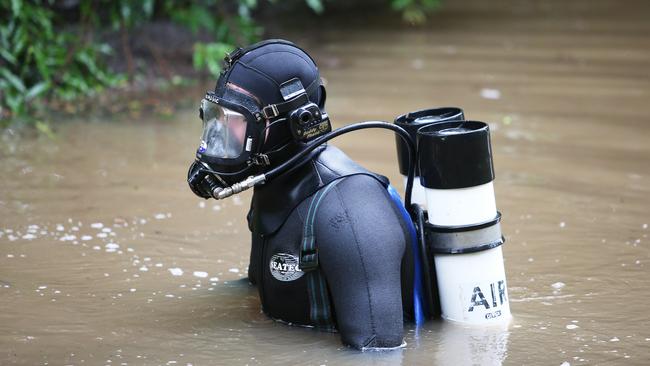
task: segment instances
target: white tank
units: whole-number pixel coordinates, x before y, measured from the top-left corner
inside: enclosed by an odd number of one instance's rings
[[[502,250],[503,239],[500,228],[500,216],[496,208],[493,183],[494,175],[488,125],[482,122],[458,121],[424,127],[418,131],[418,146],[420,157],[420,171],[425,194],[428,214],[428,250],[434,261],[442,317],[447,320],[471,324],[506,323],[511,317]]]
[[[434,254],[435,267],[442,315],[444,319],[467,323],[485,323],[500,322],[511,318],[501,244],[493,248],[473,252],[450,254]],[[465,226],[488,222],[497,217],[493,186],[491,182],[476,187],[457,189],[426,189],[429,223],[441,227]]]

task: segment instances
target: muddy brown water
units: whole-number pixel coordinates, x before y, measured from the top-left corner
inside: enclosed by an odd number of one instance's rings
[[[513,321],[505,329],[473,329],[435,320],[418,329],[407,323],[405,349],[388,353],[360,353],[341,346],[339,336],[275,323],[261,313],[256,290],[245,282],[249,245],[245,217],[250,193],[221,202],[197,200],[186,186],[185,175],[201,130],[194,110],[179,113],[171,121],[152,118],[112,122],[71,122],[59,125],[55,139],[23,137],[4,131],[0,152],[0,365],[52,365],[373,364],[384,365],[438,364],[457,365],[531,364],[550,365],[615,364],[650,365],[650,213],[650,7],[639,1],[524,2],[494,3],[451,3],[422,29],[349,26],[320,32],[312,48],[328,84],[328,109],[337,126],[363,119],[392,119],[395,115],[423,107],[449,105],[463,106],[469,118],[490,122],[496,170],[496,194],[507,242],[504,249]],[[400,188],[392,136],[382,130],[344,136],[334,143],[369,168],[390,177]]]

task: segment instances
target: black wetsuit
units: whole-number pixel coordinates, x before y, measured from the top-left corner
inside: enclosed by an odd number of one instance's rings
[[[300,325],[316,326],[310,306],[309,273],[297,269],[308,212],[313,205],[314,198],[327,187],[334,184],[320,200],[317,212],[312,213],[320,276],[324,279],[326,295],[331,309],[332,323],[340,333],[343,343],[356,348],[373,347],[397,347],[403,343],[403,314],[402,287],[405,309],[409,306],[411,296],[408,277],[402,275],[408,232],[397,205],[392,201],[387,191],[388,179],[366,170],[352,161],[338,149],[330,146],[318,149],[308,162],[264,186],[255,188],[249,216],[249,227],[252,233],[252,247],[249,271],[250,282],[258,286],[263,310],[269,317]]]

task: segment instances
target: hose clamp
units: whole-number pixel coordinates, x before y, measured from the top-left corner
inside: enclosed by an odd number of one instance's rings
[[[502,245],[505,241],[500,228],[501,213],[498,211],[496,217],[492,220],[482,223],[464,226],[437,226],[429,223],[425,223],[425,238],[427,247],[432,253],[445,254],[459,254],[476,252],[494,248]]]

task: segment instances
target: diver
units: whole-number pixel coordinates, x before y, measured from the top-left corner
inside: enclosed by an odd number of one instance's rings
[[[357,349],[381,349],[403,346],[403,321],[413,307],[413,276],[408,244],[412,234],[404,209],[391,192],[387,178],[364,169],[335,147],[324,144],[307,151],[305,145],[332,130],[325,108],[326,92],[314,60],[302,49],[290,42],[282,40],[267,40],[230,53],[213,92],[208,92],[201,103],[200,116],[203,122],[203,132],[196,157],[188,172],[188,183],[195,194],[204,198],[221,198],[255,185],[247,221],[253,237],[248,275],[250,283],[257,286],[263,311],[271,318],[290,324],[340,332],[342,343]],[[299,157],[297,161],[273,180],[260,185],[257,177]]]

